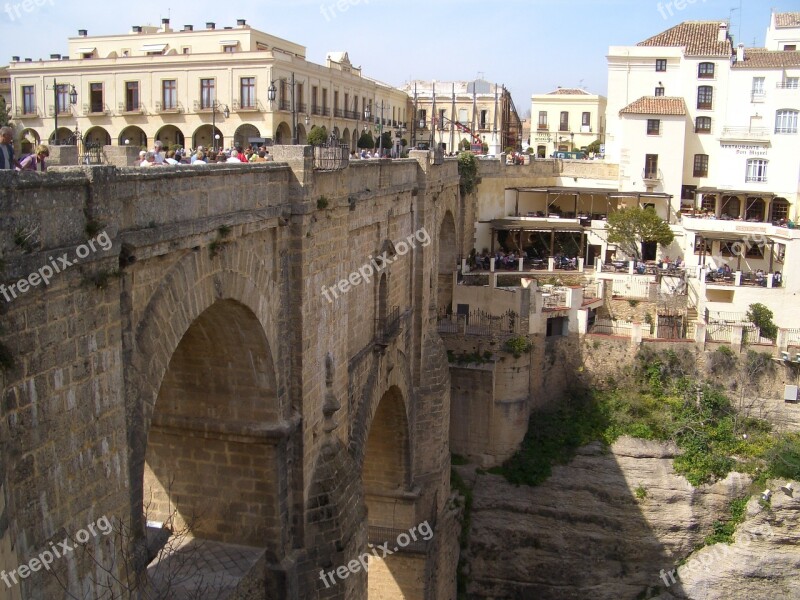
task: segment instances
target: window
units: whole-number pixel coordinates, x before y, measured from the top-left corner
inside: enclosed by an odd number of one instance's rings
[[[697,154],[694,156],[693,177],[708,177],[708,165],[709,159],[708,155],[702,154]]]
[[[710,86],[698,86],[697,105],[697,109],[712,109],[713,103],[713,88]]]
[[[56,96],[57,100],[57,109],[59,114],[64,114],[70,112],[69,91],[69,85],[65,84],[58,84],[57,87],[57,92]]]
[[[764,159],[749,159],[747,161],[746,182],[767,182],[767,169],[768,161]]]
[[[311,97],[312,110],[312,114],[320,114],[319,110],[318,97],[318,86],[312,86]]]
[[[764,259],[764,245],[757,243],[755,244],[747,244],[746,248],[745,257],[749,258]]]
[[[256,104],[255,95],[255,77],[242,77],[240,80],[240,108],[254,108]]]
[[[697,186],[691,185],[682,185],[681,192],[681,200],[689,200],[694,201],[696,197]]]
[[[445,129],[445,117],[446,109],[440,109],[438,119],[439,127],[440,131]]]
[[[656,97],[665,95],[665,89],[663,86],[659,86],[655,88],[655,92],[654,94]]]
[[[569,131],[569,113],[566,111],[562,111],[560,114],[560,120],[559,131]]]
[[[162,80],[162,110],[173,110],[177,108],[177,84],[176,80],[172,79],[170,80]]]
[[[339,102],[339,92],[338,90],[334,90],[333,95],[333,108],[334,110],[338,110],[340,105]]]
[[[647,135],[660,135],[660,119],[647,119]]]
[[[796,134],[798,131],[798,110],[788,109],[783,109],[776,112],[775,131],[776,134]]]
[[[90,83],[90,113],[104,113],[103,83],[101,83]]]
[[[487,129],[488,110],[481,110],[480,117],[480,129]],[[547,121],[546,112],[545,115],[545,128],[546,130]],[[540,117],[541,115],[543,113],[540,113]]]
[[[236,45],[224,45],[223,48],[223,52],[228,53],[235,53],[236,51]]]
[[[698,66],[698,78],[710,79],[714,79],[715,67],[714,63],[708,62],[701,62]]]
[[[34,86],[22,86],[23,108],[23,114],[36,114],[35,90]]]
[[[778,83],[778,87],[785,89],[798,89],[800,86],[800,77],[786,77],[782,82]]]
[[[645,168],[644,179],[658,179],[658,155],[652,154],[646,154],[645,159]]]
[[[753,77],[752,82],[751,92],[753,98],[759,98],[765,95],[765,77]]]
[[[191,48],[189,47],[182,47],[181,49],[181,53],[185,55],[189,55],[191,52]]]
[[[582,126],[585,127],[590,127],[591,125],[591,113],[589,112],[583,112],[582,115]]]
[[[655,70],[658,72],[665,72],[667,69],[667,60],[665,59],[656,59],[655,66]]]
[[[458,119],[459,123],[463,125],[467,125],[468,123],[468,110],[465,108],[459,108],[458,113]]]
[[[784,51],[795,51],[798,49],[797,48],[796,44],[785,44],[783,48]]]
[[[771,221],[775,224],[779,222],[788,220],[789,208],[789,203],[783,198],[775,198],[770,205],[771,213]]]
[[[717,199],[715,195],[703,195],[701,206],[701,210],[704,212],[716,213],[716,203]]]
[[[697,117],[695,127],[695,133],[700,133],[707,134],[711,132],[711,122],[712,122],[710,117]]]
[[[125,82],[125,111],[129,112],[138,111],[139,109],[139,82]]]
[[[418,124],[421,124],[422,128],[427,127],[427,110],[425,109],[419,109],[418,112]]]
[[[201,79],[201,109],[212,109],[215,101],[215,79]]]
[[[540,111],[538,118],[538,130],[548,130],[548,113],[545,111]]]
[[[322,109],[323,115],[328,115],[328,91],[325,87],[322,90]]]

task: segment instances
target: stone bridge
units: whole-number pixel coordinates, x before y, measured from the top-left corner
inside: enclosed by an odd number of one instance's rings
[[[436,307],[450,302],[455,264],[472,246],[473,209],[460,195],[455,161],[432,166],[425,152],[408,160],[355,162],[341,172],[315,172],[309,147],[275,147],[276,163],[142,169],[108,167],[58,168],[49,174],[0,172],[3,272],[0,360],[4,363],[0,431],[0,592],[3,598],[172,598],[415,598],[454,599],[459,527],[449,494],[449,366],[435,324]],[[74,550],[45,563],[66,537]],[[106,516],[114,531],[97,531]],[[367,574],[358,559],[369,553]]]

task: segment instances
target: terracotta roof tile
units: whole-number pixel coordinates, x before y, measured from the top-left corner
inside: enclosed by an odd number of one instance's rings
[[[654,96],[646,96],[637,100],[620,110],[620,114],[664,115],[668,116],[672,115],[681,116],[686,114],[686,107],[684,99],[680,97]]]
[[[789,12],[785,13],[775,13],[775,19],[776,27],[783,28],[791,28],[800,27],[800,12]]]
[[[685,47],[685,56],[712,57],[729,57],[733,51],[729,38],[722,42],[718,42],[719,28],[719,22],[693,21],[688,21],[679,24],[661,33],[651,37],[636,45],[641,46],[664,47]]]
[[[587,91],[577,88],[559,88],[547,94],[548,95],[591,95]]]
[[[777,68],[800,67],[800,51],[772,51],[761,48],[746,48],[744,51],[744,61],[733,63],[732,68]]]

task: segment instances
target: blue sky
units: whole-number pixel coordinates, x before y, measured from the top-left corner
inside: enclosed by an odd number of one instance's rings
[[[67,51],[66,37],[77,35],[77,29],[89,29],[89,35],[129,32],[131,25],[160,24],[160,18],[169,16],[174,29],[190,23],[202,29],[207,21],[215,21],[218,27],[235,24],[237,18],[245,18],[254,27],[307,46],[307,59],[323,64],[328,50],[347,50],[353,64],[362,66],[365,74],[397,86],[414,78],[444,80],[475,78],[481,72],[487,80],[507,85],[521,114],[530,110],[530,94],[548,92],[558,86],[583,86],[593,93],[607,93],[606,56],[609,45],[631,45],[685,20],[725,20],[732,16],[731,31],[747,45],[762,45],[772,6],[778,11],[800,11],[800,0],[677,0],[683,9],[675,8],[674,0],[453,0],[246,0],[235,4],[218,0],[185,0],[181,2],[138,0],[123,3],[115,0],[29,0],[33,9],[26,13],[20,0],[0,2],[0,65],[15,55],[37,59]],[[19,17],[12,6],[19,4]]]

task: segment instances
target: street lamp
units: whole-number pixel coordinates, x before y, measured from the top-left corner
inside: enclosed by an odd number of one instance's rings
[[[58,84],[57,81],[54,77],[52,88],[48,87],[47,89],[52,89],[54,94],[54,122],[55,127],[52,145],[59,145],[58,134],[59,97],[59,92],[62,88],[66,88],[69,85],[70,89],[68,95],[68,99],[69,105],[75,105],[77,102],[77,97],[78,95],[74,85],[70,84]]]
[[[371,104],[367,104],[364,108],[364,118],[367,123],[369,123],[371,118]],[[368,129],[367,125],[365,123],[364,131],[366,132]]]
[[[227,119],[230,115],[230,111],[228,106],[220,103],[215,98],[212,102],[212,136],[214,140],[213,143],[213,150],[216,154],[217,150],[217,141],[221,136],[217,133],[216,124],[216,117],[217,109],[220,108],[223,116]]]
[[[291,102],[292,124],[292,144],[295,145],[299,144],[299,140],[297,132],[298,123],[297,122],[297,109],[295,95],[295,90],[296,84],[294,71],[291,74]],[[272,80],[267,90],[270,103],[274,102],[276,98],[277,90],[275,83],[276,80]],[[306,113],[305,122],[307,126],[309,122],[308,115]]]
[[[384,102],[385,101],[381,100],[381,114],[380,121],[377,128],[379,137],[379,156],[382,157],[382,145],[383,123],[384,106]],[[371,114],[369,106],[365,107],[365,119],[369,121]]]

